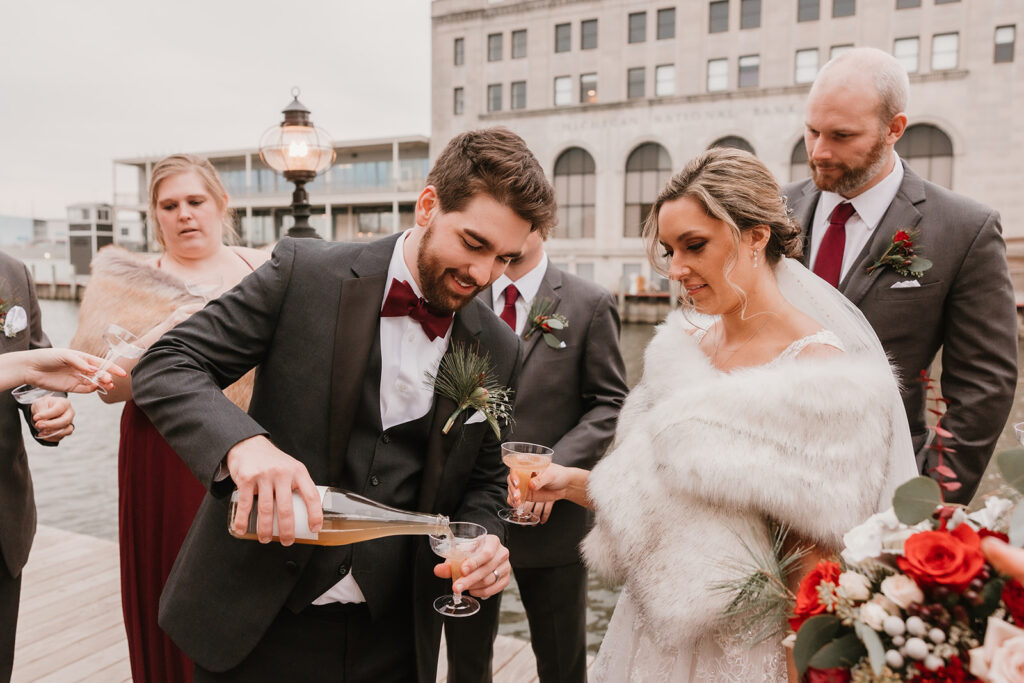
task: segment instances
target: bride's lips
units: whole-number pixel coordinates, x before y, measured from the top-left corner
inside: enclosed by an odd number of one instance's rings
[[[686,291],[688,295],[692,296],[696,292],[706,287],[706,284],[701,284],[697,285],[684,285]]]

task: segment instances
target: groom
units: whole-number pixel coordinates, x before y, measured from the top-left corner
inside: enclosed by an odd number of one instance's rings
[[[370,244],[328,244],[311,240],[281,240],[270,262],[153,345],[133,373],[134,398],[200,480],[210,488],[168,580],[161,602],[160,625],[196,663],[196,680],[317,680],[324,675],[343,681],[434,681],[441,624],[431,605],[434,598],[452,590],[450,576],[420,537],[394,537],[334,548],[293,545],[292,491],[302,494],[314,531],[322,521],[313,483],[341,487],[399,508],[426,511],[484,525],[490,533],[483,548],[467,562],[475,569],[460,579],[460,588],[480,597],[495,595],[509,583],[510,564],[495,510],[504,503],[506,470],[500,461],[499,442],[486,421],[474,421],[465,410],[447,435],[440,432],[456,403],[435,395],[424,379],[456,342],[490,358],[498,384],[512,385],[520,348],[513,332],[474,297],[504,272],[532,230],[546,233],[554,218],[553,190],[524,142],[508,130],[497,128],[459,134],[440,154],[416,203],[414,229]],[[232,523],[243,526],[256,493],[260,540],[270,539],[271,503],[277,501],[281,544],[236,540],[229,535],[227,493],[237,484],[241,505]],[[248,415],[237,409],[219,391],[254,366],[260,366]]]

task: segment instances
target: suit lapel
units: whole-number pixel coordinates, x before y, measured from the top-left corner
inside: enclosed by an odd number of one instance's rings
[[[549,311],[549,315],[557,312],[561,299],[559,292],[562,286],[562,279],[561,272],[549,263],[534,301],[541,297],[551,299],[553,305]],[[523,359],[524,364],[544,335],[538,331],[524,342]],[[533,321],[527,320],[523,330],[524,335],[529,332]]]
[[[812,180],[808,180],[805,184],[801,186],[802,194],[794,199],[791,208],[793,217],[800,226],[804,226],[803,264],[810,269],[810,249],[814,215],[820,194]]]
[[[443,426],[457,406],[452,399],[435,395],[433,412],[428,437],[426,458],[421,485],[418,510],[423,511],[430,511],[434,508],[448,456],[459,438],[465,422],[470,416],[469,411],[464,411],[455,422],[448,434],[442,434]],[[456,313],[446,356],[457,343],[479,352],[477,340],[481,330],[478,308],[472,302]]]
[[[924,184],[919,177],[904,165],[904,177],[899,190],[854,264],[841,283],[839,288],[850,301],[858,306],[871,286],[882,272],[883,268],[876,269],[869,274],[865,271],[886,251],[897,229],[916,228],[923,215],[916,205],[925,200]]]
[[[396,238],[381,240],[366,246],[351,268],[353,277],[343,280],[336,325],[331,382],[328,444],[329,448],[329,470],[330,482],[335,485],[340,482],[345,454],[358,408],[362,386],[362,380],[375,338],[378,333],[379,314],[383,299],[387,272]]]

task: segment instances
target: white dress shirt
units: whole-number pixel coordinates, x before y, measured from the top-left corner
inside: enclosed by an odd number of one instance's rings
[[[425,381],[426,372],[435,374],[441,359],[447,349],[451,333],[451,326],[444,336],[429,340],[419,323],[406,316],[380,318],[380,348],[381,352],[380,405],[381,422],[384,430],[423,417],[433,407],[434,391]],[[320,605],[336,602],[347,603],[365,602],[364,595],[350,572],[311,604]],[[384,291],[385,298],[393,280],[406,281],[418,297],[422,294],[404,259],[403,249],[408,231],[398,239],[390,263]]]
[[[539,263],[527,273],[514,282],[504,273],[492,284],[492,308],[499,317],[505,306],[505,290],[509,285],[514,284],[519,293],[516,303],[516,334],[521,336],[524,330],[532,303],[538,292],[549,263],[546,253],[544,253]]]
[[[845,277],[850,268],[854,266],[864,246],[869,240],[899,190],[904,174],[903,166],[897,154],[893,150],[894,166],[891,172],[875,186],[849,200],[834,192],[821,191],[813,219],[810,250],[810,263],[813,270],[820,246],[829,225],[830,216],[837,205],[845,201],[852,202],[855,212],[846,222],[846,235],[840,281]]]

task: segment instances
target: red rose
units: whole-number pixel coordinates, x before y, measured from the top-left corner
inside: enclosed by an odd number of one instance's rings
[[[841,569],[838,564],[826,561],[819,561],[815,568],[806,575],[800,583],[793,615],[788,620],[793,631],[799,631],[800,627],[808,618],[826,612],[826,606],[819,601],[818,588],[821,583],[837,584]]]
[[[980,680],[964,670],[963,663],[959,657],[954,655],[948,664],[933,671],[924,670],[909,679],[907,683],[976,683]]]
[[[980,549],[980,536],[967,524],[961,524],[951,532],[944,530],[919,532],[909,537],[904,544],[904,557],[897,558],[900,569],[922,586],[942,585],[957,592],[963,592],[971,581],[985,565],[985,559]]]
[[[913,242],[910,240],[910,236],[906,231],[902,230],[898,230],[895,234],[893,240],[894,244],[898,244],[902,242],[907,246],[912,246]]]
[[[990,536],[994,537],[1006,543],[1009,543],[1009,538],[1007,534],[1000,532],[992,531],[984,527],[978,530],[979,538],[983,539]]]
[[[1001,594],[1001,598],[1013,620],[1013,623],[1019,626],[1024,625],[1024,586],[1015,579],[1011,579],[1004,586]]]
[[[803,679],[803,683],[846,683],[851,680],[851,674],[850,670],[843,668],[817,669],[813,668],[808,668]]]

